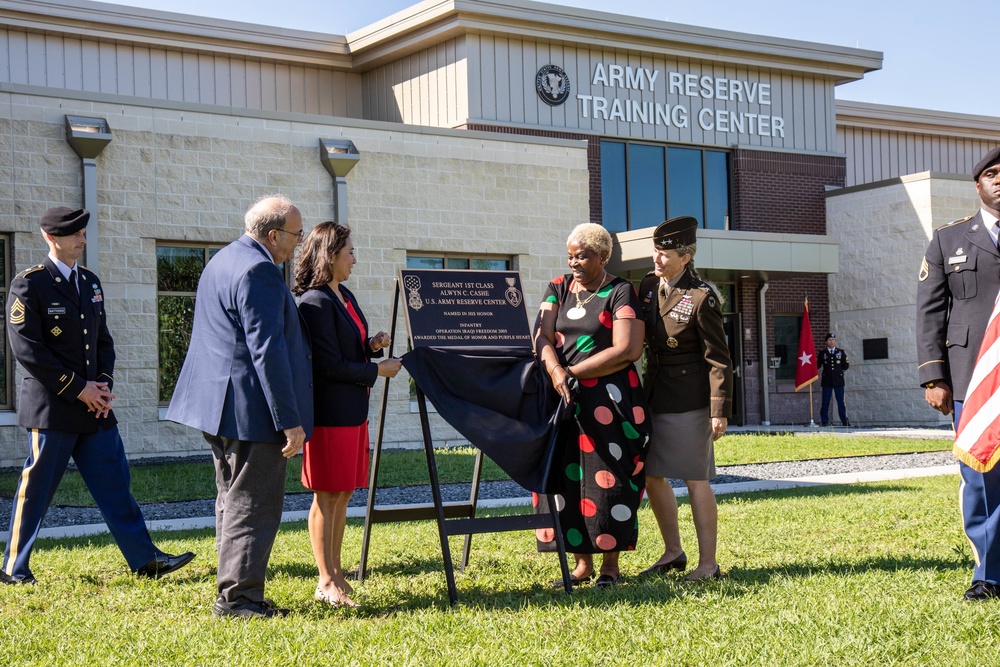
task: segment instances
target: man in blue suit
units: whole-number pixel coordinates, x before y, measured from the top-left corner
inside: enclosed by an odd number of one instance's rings
[[[166,417],[202,431],[212,448],[217,480],[216,529],[219,558],[217,581],[218,596],[212,612],[217,616],[272,618],[289,613],[264,599],[264,584],[267,565],[283,509],[286,461],[299,452],[313,427],[312,368],[308,335],[278,265],[291,259],[303,235],[302,215],[285,197],[273,196],[261,199],[245,213],[245,235],[216,253],[201,275],[196,297],[193,329],[188,351]]]

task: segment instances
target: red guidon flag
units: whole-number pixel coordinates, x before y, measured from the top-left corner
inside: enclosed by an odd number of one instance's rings
[[[993,468],[1000,456],[1000,296],[998,296],[989,320],[962,408],[961,416],[957,427],[953,453],[958,459],[979,472],[987,472]]]
[[[804,300],[804,312],[798,347],[798,355],[796,365],[795,386],[796,392],[818,379],[818,369],[816,361],[815,349],[809,316],[808,299]]]

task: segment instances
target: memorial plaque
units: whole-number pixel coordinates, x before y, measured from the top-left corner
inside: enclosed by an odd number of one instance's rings
[[[412,347],[438,346],[489,347],[531,346],[532,342],[519,275],[516,271],[497,271],[405,269],[399,271],[399,284],[405,308],[408,332]]]

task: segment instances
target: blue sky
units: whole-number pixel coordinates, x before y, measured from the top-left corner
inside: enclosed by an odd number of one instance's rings
[[[551,3],[602,11],[612,6],[615,13],[693,25],[881,51],[884,55],[883,69],[837,89],[837,98],[1000,117],[1000,87],[996,51],[984,37],[996,36],[995,15],[988,3],[968,4],[951,0],[840,0],[828,3],[805,0],[771,0],[761,3],[725,3],[684,0],[569,0]],[[197,15],[343,35],[418,3],[414,0],[380,0],[360,1],[282,0],[278,3],[253,0],[131,0],[115,3]],[[978,38],[973,36],[978,25],[986,27]],[[976,7],[986,10],[976,14]]]

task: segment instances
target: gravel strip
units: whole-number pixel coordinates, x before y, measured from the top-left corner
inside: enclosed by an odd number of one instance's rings
[[[923,453],[854,457],[718,467],[714,484],[813,476],[843,473],[930,467],[953,464],[956,460],[947,452]],[[143,504],[142,509],[146,520],[157,520],[214,516],[214,499],[204,500]],[[52,527],[104,523],[99,510],[90,507],[51,506],[42,527]],[[376,496],[379,505],[396,505],[414,503],[432,503],[430,485],[419,486],[379,488]],[[480,489],[480,499],[524,498],[529,495],[525,489],[511,481],[483,482]],[[469,484],[446,484],[441,487],[443,501],[467,501],[469,497]],[[312,494],[287,494],[285,501],[285,511],[307,511],[311,505]],[[0,498],[0,530],[9,530],[11,499]],[[361,489],[353,495],[350,507],[365,507],[367,500],[367,489]],[[682,486],[682,481],[672,480],[673,486]]]

